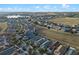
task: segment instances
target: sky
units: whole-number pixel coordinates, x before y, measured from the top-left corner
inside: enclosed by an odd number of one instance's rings
[[[0,4],[0,12],[79,12],[79,4]]]

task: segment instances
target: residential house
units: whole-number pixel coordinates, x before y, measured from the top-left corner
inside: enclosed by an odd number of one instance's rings
[[[13,46],[11,47],[10,47],[0,52],[0,55],[10,55],[17,49]]]
[[[67,55],[75,55],[76,53],[76,49],[71,47],[70,47],[66,53],[64,54]]]
[[[46,41],[39,46],[42,48],[48,48],[52,43],[52,42],[48,40]]]
[[[52,49],[52,53],[53,55],[56,48],[57,50],[57,46],[58,48],[61,43],[57,41],[52,44],[51,45],[49,48],[50,48],[51,51]]]
[[[70,32],[71,30],[71,26],[67,25],[65,25],[63,29],[65,33],[66,32]]]
[[[46,41],[48,40],[46,38],[43,38],[39,39],[37,42],[36,40],[37,45],[40,45]]]
[[[56,55],[60,55],[62,53],[60,51],[63,46],[64,45],[59,45],[59,48],[58,46],[56,50],[55,48],[54,54]]]

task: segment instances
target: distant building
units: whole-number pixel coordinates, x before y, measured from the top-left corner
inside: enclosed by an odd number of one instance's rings
[[[16,18],[23,17],[25,16],[15,15],[10,15],[5,17],[10,18]]]

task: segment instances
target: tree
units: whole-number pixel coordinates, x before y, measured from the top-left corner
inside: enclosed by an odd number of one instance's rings
[[[47,52],[47,49],[45,48],[40,48],[38,49],[41,54],[43,54]]]

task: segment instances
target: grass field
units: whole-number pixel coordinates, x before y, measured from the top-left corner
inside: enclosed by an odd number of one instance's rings
[[[79,24],[79,18],[72,18],[67,17],[63,18],[59,18],[48,20],[51,22],[60,23],[64,24],[69,25],[71,25],[69,26]]]
[[[1,22],[0,25],[0,34],[4,33],[7,28],[8,27],[7,22]]]
[[[52,40],[53,39],[64,42],[67,44],[68,44],[73,47],[77,49],[78,49],[79,52],[79,36],[74,35],[69,33],[66,33],[58,31],[52,30],[53,29],[50,30],[46,28],[42,28],[41,33],[42,31],[42,34],[46,36],[50,39]]]

